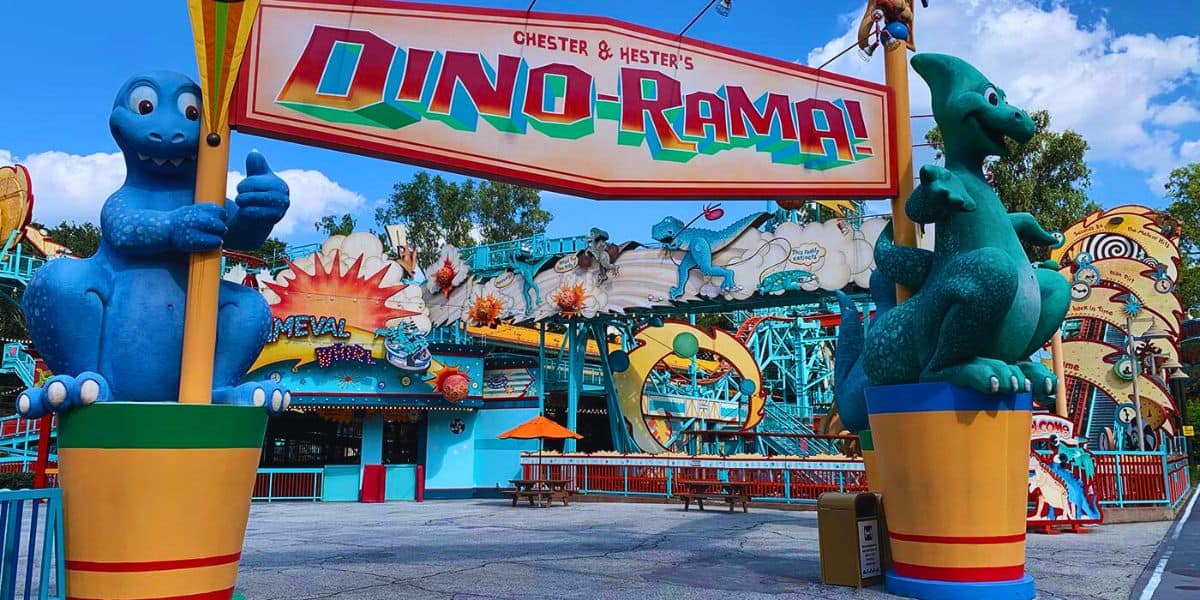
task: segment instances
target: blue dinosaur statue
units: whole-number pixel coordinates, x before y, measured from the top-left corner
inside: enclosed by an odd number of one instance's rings
[[[223,206],[193,202],[200,131],[200,89],[190,78],[174,72],[154,71],[130,78],[118,91],[109,120],[110,130],[123,153],[127,170],[125,183],[105,201],[101,213],[101,241],[96,255],[83,260],[52,260],[33,275],[22,301],[30,337],[54,375],[42,387],[25,390],[17,399],[18,413],[29,418],[102,401],[155,402],[172,401],[178,397],[189,253],[220,249],[250,250],[259,247],[289,207],[289,189],[270,169],[261,153],[251,152],[246,158],[246,178],[239,183],[237,198]],[[271,382],[238,383],[266,343],[272,318],[266,301],[256,290],[228,281],[220,281],[212,402],[265,406],[270,413],[283,412],[291,398],[287,391]]]
[[[935,250],[895,246],[890,224],[876,242],[875,262],[884,279],[900,283],[914,292],[908,302],[880,308],[856,358],[845,352],[837,367],[850,360],[852,369],[838,385],[837,404],[844,423],[853,431],[867,428],[864,389],[868,384],[881,385],[923,382],[946,382],[986,393],[1030,391],[1040,404],[1052,403],[1057,382],[1052,371],[1029,357],[1046,343],[1061,324],[1070,302],[1068,281],[1045,265],[1032,266],[1020,242],[1052,246],[1060,241],[1042,228],[1029,213],[1008,213],[981,170],[986,157],[1007,154],[1006,138],[1023,144],[1035,134],[1034,123],[1024,111],[1008,104],[1004,92],[968,63],[947,55],[917,54],[911,64],[930,87],[934,115],[943,135],[946,166],[926,165],[920,170],[920,183],[906,201],[905,211],[915,223],[935,223]]]
[[[735,288],[734,273],[730,270],[712,263],[713,254],[723,249],[744,233],[747,229],[760,226],[771,218],[771,213],[759,212],[745,217],[720,230],[695,229],[674,217],[666,217],[652,227],[652,237],[669,250],[681,250],[685,252],[678,265],[678,283],[670,289],[670,299],[675,300],[683,295],[692,268],[698,268],[705,276],[722,277],[721,290],[731,290]]]

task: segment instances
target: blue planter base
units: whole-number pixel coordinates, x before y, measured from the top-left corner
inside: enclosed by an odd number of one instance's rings
[[[900,576],[889,570],[885,576],[885,586],[887,593],[899,596],[921,600],[1032,600],[1036,595],[1034,582],[1031,576],[1027,575],[1020,579],[1009,581],[973,583],[953,582],[916,579]]]

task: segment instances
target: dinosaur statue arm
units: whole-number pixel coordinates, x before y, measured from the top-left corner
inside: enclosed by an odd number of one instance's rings
[[[875,246],[875,265],[890,281],[914,290],[919,289],[928,276],[933,263],[934,253],[921,248],[898,246],[894,243],[892,226],[890,222],[880,234]]]
[[[165,211],[142,208],[138,205],[141,199],[137,193],[122,189],[113,194],[105,203],[101,212],[101,224],[102,236],[109,245],[120,254],[131,256],[150,256],[172,250],[172,232],[176,226],[169,211]]]
[[[954,211],[970,212],[975,210],[975,202],[955,174],[938,165],[924,165],[920,171],[920,183],[907,200],[905,206],[905,213],[915,222],[925,224],[945,221]]]
[[[1029,213],[1025,212],[1019,213],[1010,213],[1009,217],[1013,227],[1019,238],[1023,241],[1030,244],[1041,246],[1052,246],[1058,244],[1059,240],[1042,228],[1035,218]]]

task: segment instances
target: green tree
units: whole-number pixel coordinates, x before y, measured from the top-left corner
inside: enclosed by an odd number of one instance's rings
[[[272,265],[282,264],[286,255],[285,251],[287,244],[280,239],[272,237],[267,239],[260,247],[254,250],[244,252],[247,254],[255,256],[263,260]]]
[[[324,216],[314,224],[316,230],[322,232],[328,236],[341,235],[348,235],[354,232],[358,220],[352,215],[347,213],[337,217],[330,215]]]
[[[540,207],[540,198],[537,190],[504,183],[468,180],[456,183],[423,171],[415,174],[410,181],[397,183],[385,205],[376,210],[376,221],[380,228],[393,223],[407,224],[409,244],[417,253],[419,264],[426,266],[434,261],[441,245],[448,243],[460,248],[521,238],[543,232],[552,216]]]
[[[70,223],[63,221],[57,227],[47,229],[52,240],[69,248],[74,256],[81,258],[90,257],[97,251],[100,241],[100,229],[91,222],[83,222],[79,224]]]
[[[1062,231],[1087,214],[1100,209],[1099,205],[1088,200],[1087,191],[1090,186],[1092,171],[1083,159],[1090,145],[1081,135],[1071,130],[1056,132],[1050,130],[1050,117],[1048,111],[1035,111],[1031,115],[1036,127],[1034,137],[1027,143],[1020,146],[1008,139],[1009,156],[991,159],[984,168],[992,174],[994,188],[1009,212],[1030,212],[1046,230]],[[939,128],[935,127],[926,134],[926,141],[937,150],[937,159],[942,159],[942,136]],[[1046,260],[1049,255],[1048,248],[1025,245],[1025,249],[1031,260]]]
[[[1170,202],[1165,212],[1179,224],[1180,249],[1183,255],[1183,263],[1176,289],[1184,307],[1195,312],[1200,310],[1200,161],[1172,170],[1166,184],[1166,196]]]

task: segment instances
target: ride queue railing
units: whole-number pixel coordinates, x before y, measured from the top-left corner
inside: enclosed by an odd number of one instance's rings
[[[259,468],[251,500],[269,502],[282,501],[320,501],[323,493],[323,468]]]
[[[0,490],[0,599],[45,600],[66,598],[66,588],[62,502],[62,490],[55,488],[31,490]]]
[[[566,479],[579,494],[669,498],[675,494],[686,491],[680,480],[722,480],[750,482],[749,490],[752,500],[790,504],[815,504],[822,493],[867,491],[865,472],[860,461],[815,461],[810,466],[796,460],[794,465],[753,467],[731,465],[747,462],[734,460],[727,464],[717,460],[691,461],[687,459],[662,461],[651,459],[644,464],[591,464],[585,458],[574,464],[538,464],[536,456],[524,456],[522,460],[522,475],[527,478]],[[709,463],[693,466],[679,466],[676,462]],[[555,462],[569,459],[558,458]]]
[[[1174,509],[1188,496],[1191,486],[1188,470],[1187,438],[1180,436],[1175,438],[1168,438],[1158,449],[1150,451],[1115,450],[1093,451],[1096,460],[1095,481],[1100,504],[1106,507],[1149,506],[1164,506]]]

